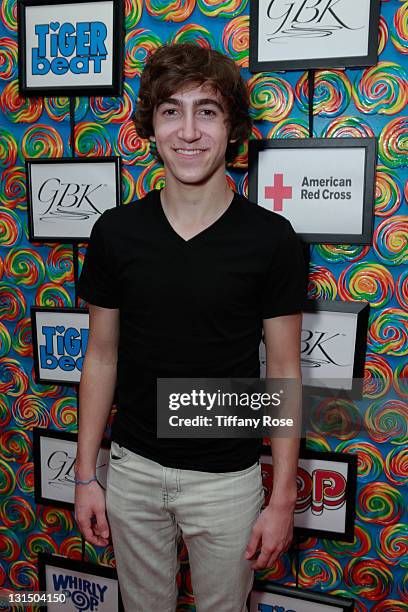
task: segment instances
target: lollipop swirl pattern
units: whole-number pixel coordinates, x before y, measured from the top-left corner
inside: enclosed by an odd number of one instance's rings
[[[203,48],[215,48],[215,42],[211,32],[204,27],[198,24],[188,24],[183,26],[172,36],[170,38],[168,42],[169,44],[178,43],[191,42]]]
[[[162,43],[160,37],[156,34],[148,30],[141,28],[129,31],[126,35],[125,42],[125,64],[124,66],[125,76],[132,78],[140,75],[143,69],[145,63],[150,53],[154,52]]]
[[[248,0],[197,0],[198,6],[203,14],[210,17],[235,17],[241,13],[246,7]]]
[[[223,34],[223,45],[225,53],[232,57],[239,66],[244,67],[248,67],[249,43],[249,20],[247,16],[239,16],[229,22],[224,29]]]
[[[391,218],[384,219],[377,227],[374,234],[374,242],[373,244],[376,255],[381,262],[389,263],[387,265],[400,265],[408,261],[408,216],[404,215],[396,215]]]
[[[14,34],[17,30],[17,0],[2,0],[0,7],[0,13],[1,21],[5,28],[10,32]]]
[[[189,18],[195,7],[195,0],[170,0],[170,2],[165,0],[147,0],[145,5],[148,12],[152,17],[161,21],[180,22],[184,21]]]
[[[362,78],[357,81],[353,88],[353,98],[356,106],[360,112],[367,113],[381,113],[389,115],[393,115],[402,111],[406,105],[408,100],[408,89],[406,84],[407,76],[406,72],[403,67],[398,64],[391,62],[379,62],[377,65],[364,71]]]
[[[391,366],[384,356],[372,354],[367,356],[365,365],[364,386],[364,395],[373,399],[385,396],[390,390],[392,384],[393,372]]]
[[[256,75],[248,80],[248,86],[251,104],[250,112],[253,119],[274,122],[284,119],[292,110],[294,98],[292,90],[290,86],[285,80],[271,75]]]
[[[347,565],[345,569],[345,582],[350,585],[353,591],[363,596],[370,601],[376,601],[389,595],[393,585],[393,576],[391,570],[382,561],[366,557],[363,559],[352,559]]]
[[[0,127],[0,166],[5,167],[13,166],[16,164],[18,152],[17,146],[17,142],[15,138],[12,133],[8,130]]]
[[[408,312],[399,309],[387,308],[372,318],[372,321],[369,330],[368,338],[373,351],[380,354],[386,354],[398,356],[404,356],[408,354],[408,329],[407,325],[408,319]]]
[[[408,448],[405,447],[401,448],[396,447],[392,449],[388,454],[385,461],[384,471],[388,479],[392,484],[406,486],[408,483]]]
[[[10,208],[16,208],[25,209],[26,191],[26,179],[24,169],[14,165],[14,168],[8,168],[4,170],[1,176],[1,181],[0,196],[4,204]]]
[[[301,562],[299,581],[300,586],[310,588],[316,588],[320,587],[334,589],[340,584],[342,573],[342,568],[340,563],[336,558],[325,551],[319,550],[307,551]]]
[[[133,28],[141,19],[143,6],[142,0],[125,0],[125,21],[126,29],[129,30]]]
[[[398,176],[396,172],[386,168],[386,167],[381,166],[377,167],[376,178],[376,191],[375,214],[380,217],[387,217],[396,213],[400,207],[401,201],[401,191],[398,179]]]
[[[63,97],[48,97],[44,99],[44,107],[46,112],[50,118],[58,122],[65,121],[69,121],[69,98]],[[89,105],[88,98],[75,98],[74,111],[75,121],[81,121],[87,113]]]
[[[22,122],[31,123],[37,122],[42,113],[43,104],[41,99],[24,98],[19,95],[18,85],[18,81],[14,80],[7,84],[0,96],[0,108],[5,117],[12,123],[18,123]]]
[[[383,129],[380,135],[378,143],[379,145],[379,155],[383,163],[391,168],[406,167],[408,164],[408,157],[406,153],[408,136],[408,117],[397,117],[388,123]]]
[[[394,45],[399,52],[404,54],[408,53],[408,6],[405,1],[398,9],[395,13],[393,21],[393,30],[391,34],[391,39]]]
[[[344,114],[350,102],[351,96],[351,85],[346,73],[339,71],[320,71],[316,74],[315,89],[313,97],[313,109],[314,113],[325,117],[331,117],[340,114]],[[308,113],[308,90],[307,73],[305,73],[298,82],[295,89],[296,100],[302,112]]]
[[[339,296],[346,301],[359,300],[366,300],[374,307],[384,307],[390,300],[394,291],[394,283],[392,274],[385,266],[378,264],[373,264],[365,262],[359,262],[349,265],[341,274],[339,280]]]

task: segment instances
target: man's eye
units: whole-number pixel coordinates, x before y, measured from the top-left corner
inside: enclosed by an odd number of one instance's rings
[[[201,112],[204,116],[208,116],[208,117],[217,115],[216,114],[215,111],[211,109],[202,109]]]
[[[163,115],[168,116],[172,116],[176,113],[176,109],[172,108],[167,109],[163,110]]]

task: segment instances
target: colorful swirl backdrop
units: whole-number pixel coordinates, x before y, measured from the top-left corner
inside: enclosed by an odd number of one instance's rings
[[[308,442],[310,448],[358,454],[357,515],[355,541],[349,545],[312,538],[301,546],[299,585],[317,590],[355,596],[358,610],[408,610],[407,505],[407,338],[408,183],[406,137],[408,118],[404,113],[407,101],[408,2],[389,0],[381,3],[378,65],[367,69],[323,70],[316,73],[314,135],[328,138],[374,135],[378,138],[378,167],[375,200],[375,229],[372,247],[317,245],[311,249],[310,296],[315,299],[366,300],[371,303],[366,370],[368,402],[362,420],[365,426],[347,437],[334,437],[324,419]],[[18,95],[16,0],[1,0],[0,20],[0,331],[0,587],[10,589],[37,588],[36,555],[40,551],[56,552],[76,559],[81,557],[81,541],[71,511],[36,505],[33,496],[32,428],[39,425],[66,431],[76,431],[76,396],[71,387],[38,384],[34,381],[29,313],[30,305],[73,306],[74,295],[72,246],[28,242],[24,157],[69,157],[69,111],[67,98],[25,99]],[[140,139],[130,118],[137,98],[140,76],[147,54],[166,41],[194,41],[203,46],[211,46],[230,55],[238,63],[249,86],[255,138],[307,138],[306,76],[305,72],[249,74],[248,67],[248,0],[126,0],[125,85],[123,98],[77,98],[75,108],[77,155],[84,156],[122,155],[123,161],[122,189],[125,204],[164,184],[163,171],[154,161],[145,142]],[[181,565],[179,610],[195,610],[185,547],[180,548]],[[287,554],[271,569],[258,578],[272,578],[286,584],[294,584],[294,564]],[[246,150],[242,152],[227,178],[238,191],[247,193]],[[114,565],[113,550],[85,546],[90,561]],[[81,265],[86,245],[80,245]]]

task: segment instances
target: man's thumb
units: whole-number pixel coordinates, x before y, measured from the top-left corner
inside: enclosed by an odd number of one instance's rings
[[[107,521],[104,512],[101,512],[96,514],[96,519],[97,529],[101,536],[105,538],[109,537],[109,529]]]

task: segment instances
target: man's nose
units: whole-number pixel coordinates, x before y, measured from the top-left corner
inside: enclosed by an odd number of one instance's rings
[[[182,118],[182,120],[179,131],[179,137],[184,140],[190,142],[199,139],[201,135],[201,133],[198,127],[196,119],[193,113],[185,113]]]

